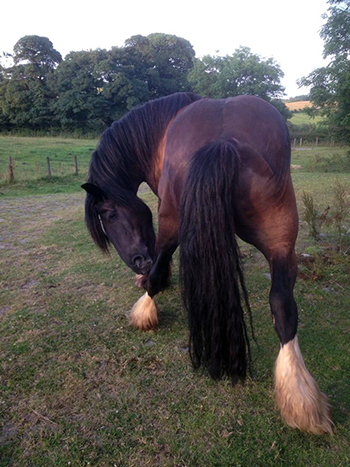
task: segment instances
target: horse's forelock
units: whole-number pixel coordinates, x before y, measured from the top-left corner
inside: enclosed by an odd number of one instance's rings
[[[109,254],[109,245],[110,243],[108,238],[105,234],[102,229],[101,222],[98,215],[96,207],[96,201],[91,195],[87,195],[85,205],[85,219],[87,227],[93,240],[97,246],[101,249],[104,254]]]

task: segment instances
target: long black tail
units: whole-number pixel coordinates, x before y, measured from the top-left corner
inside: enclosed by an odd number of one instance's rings
[[[239,157],[234,140],[221,140],[209,144],[195,153],[191,161],[182,196],[180,231],[180,273],[184,303],[188,312],[190,332],[190,354],[195,369],[204,363],[212,378],[219,379],[226,375],[235,383],[239,379],[244,379],[250,362],[250,351],[241,298],[246,302],[251,317],[235,234],[234,213],[235,200],[234,189],[238,173]]]

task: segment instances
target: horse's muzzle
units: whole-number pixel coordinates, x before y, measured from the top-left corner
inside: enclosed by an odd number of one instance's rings
[[[153,263],[152,259],[148,258],[143,257],[145,256],[140,255],[136,255],[132,258],[130,267],[133,271],[138,274],[146,274],[151,270]]]

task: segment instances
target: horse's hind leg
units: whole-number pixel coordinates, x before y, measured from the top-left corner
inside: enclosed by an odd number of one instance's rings
[[[293,295],[293,289],[297,271],[294,249],[290,249],[286,255],[281,252],[271,254],[269,261],[271,270],[272,282],[270,294],[270,303],[275,327],[280,339],[281,345],[275,368],[275,388],[278,405],[287,424],[301,430],[319,434],[326,432],[332,432],[332,423],[330,417],[330,408],[325,395],[319,391],[317,384],[306,368],[298,343],[297,330],[297,307]]]
[[[294,248],[298,229],[298,219],[295,199],[293,189],[289,181],[282,194],[277,191],[275,196],[273,188],[264,195],[265,191],[261,190],[254,199],[255,203],[245,204],[243,199],[240,215],[239,235],[245,240],[255,245],[266,257],[270,265],[271,277],[270,303],[274,325],[280,340],[281,345],[275,368],[275,387],[277,402],[282,414],[288,425],[306,431],[318,434],[332,431],[332,423],[330,419],[330,410],[325,396],[320,392],[316,383],[306,368],[299,346],[297,333],[298,317],[297,306],[293,295],[293,291],[297,273],[297,265]],[[245,217],[246,212],[250,212],[250,218]]]

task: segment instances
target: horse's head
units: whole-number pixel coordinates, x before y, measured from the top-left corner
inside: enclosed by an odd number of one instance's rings
[[[88,228],[94,241],[104,252],[108,252],[108,247],[111,242],[124,262],[137,274],[147,274],[150,270],[154,261],[155,237],[152,221],[152,214],[148,206],[139,199],[136,195],[129,193],[118,201],[113,200],[99,187],[90,183],[87,183],[81,186],[88,192],[85,207],[85,217]]]

